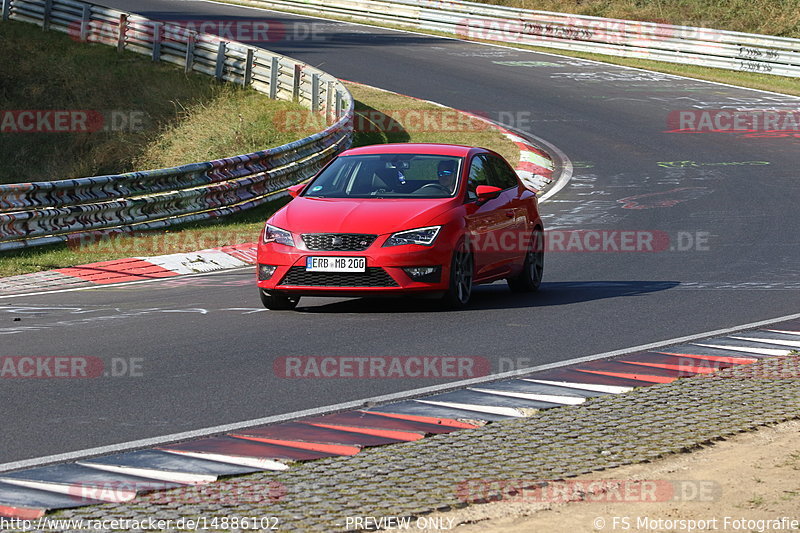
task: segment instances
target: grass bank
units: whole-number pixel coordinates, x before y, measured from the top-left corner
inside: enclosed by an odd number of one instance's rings
[[[0,23],[0,147],[0,183],[41,181],[98,175],[172,166],[249,152],[294,141],[298,133],[273,127],[272,113],[289,109],[303,109],[295,104],[273,101],[254,91],[219,83],[205,74],[186,74],[175,65],[153,62],[147,57],[130,52],[118,53],[115,48],[106,45],[81,43],[60,32],[45,32],[31,24],[8,21]]]

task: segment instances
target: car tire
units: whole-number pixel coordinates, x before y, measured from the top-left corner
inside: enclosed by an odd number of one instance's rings
[[[265,308],[272,310],[292,310],[298,305],[300,298],[299,296],[289,296],[280,292],[272,292],[261,289],[259,290],[262,303]]]
[[[471,296],[473,286],[474,272],[474,260],[473,255],[466,240],[462,239],[456,247],[453,253],[451,261],[449,281],[449,287],[442,298],[442,302],[445,308],[452,309],[457,309],[462,308],[467,305]]]
[[[541,229],[537,228],[532,233],[531,243],[525,257],[522,270],[516,277],[507,279],[509,287],[512,292],[534,292],[538,290],[542,282],[544,263],[544,235]]]

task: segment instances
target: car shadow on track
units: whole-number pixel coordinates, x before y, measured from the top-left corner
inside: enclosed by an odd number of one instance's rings
[[[469,304],[461,312],[497,309],[528,308],[544,307],[570,304],[610,298],[634,296],[671,289],[679,285],[678,281],[576,281],[543,283],[538,292],[523,294],[510,292],[504,282],[475,287]],[[327,303],[323,300],[316,300],[312,302],[307,299],[302,300],[296,312],[309,313],[403,313],[446,312],[438,301],[422,298],[355,298]],[[302,305],[307,302],[312,305]]]

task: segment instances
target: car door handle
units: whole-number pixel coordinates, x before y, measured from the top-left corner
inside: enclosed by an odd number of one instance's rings
[[[512,218],[516,215],[515,214],[514,210],[506,210],[506,212],[505,213],[508,218]]]

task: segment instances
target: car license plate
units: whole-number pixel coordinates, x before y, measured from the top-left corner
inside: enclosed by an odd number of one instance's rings
[[[306,271],[333,272],[365,272],[366,268],[366,258],[362,257],[324,257],[315,256],[306,258]]]

